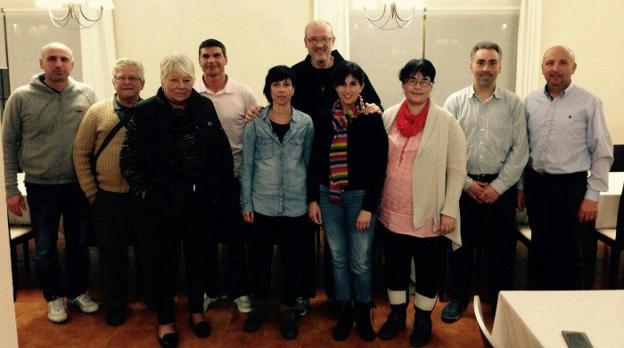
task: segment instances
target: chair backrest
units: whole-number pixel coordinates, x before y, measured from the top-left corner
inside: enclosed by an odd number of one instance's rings
[[[610,171],[613,172],[624,172],[624,144],[615,144],[613,150],[614,160]]]
[[[479,295],[475,295],[473,301],[474,312],[478,325],[480,329],[481,337],[483,342],[483,346],[487,348],[492,348],[496,347],[494,344],[493,339],[485,324],[483,317],[481,303]]]
[[[616,236],[615,240],[617,245],[621,248],[624,248],[624,188],[623,186],[619,202],[617,214],[616,231]]]

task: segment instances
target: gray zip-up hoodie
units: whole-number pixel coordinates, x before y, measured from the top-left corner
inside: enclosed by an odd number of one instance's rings
[[[43,73],[34,76],[30,84],[19,87],[10,96],[7,102],[2,122],[5,181],[7,197],[18,194],[17,175],[18,164],[25,173],[25,182],[36,184],[63,184],[77,181],[73,165],[72,156],[73,143],[77,130],[86,111],[96,100],[95,92],[85,84],[74,80],[70,77],[67,85],[63,91],[57,92],[43,83]]]

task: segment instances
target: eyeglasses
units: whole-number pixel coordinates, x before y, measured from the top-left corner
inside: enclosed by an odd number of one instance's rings
[[[123,81],[136,82],[141,80],[139,77],[135,76],[116,76],[113,78],[117,81]]]
[[[416,86],[417,84],[421,86],[422,88],[431,87],[433,83],[431,80],[426,79],[418,80],[415,78],[411,77],[410,79],[409,77],[405,83],[411,86]]]
[[[314,37],[310,38],[306,38],[306,41],[309,43],[316,45],[320,43],[324,45],[329,43],[334,38],[332,37],[321,37],[319,38]]]

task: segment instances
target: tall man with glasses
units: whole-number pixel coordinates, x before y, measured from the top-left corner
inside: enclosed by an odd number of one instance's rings
[[[473,269],[480,269],[474,265],[472,254],[476,246],[484,257],[487,286],[486,298],[495,308],[498,291],[502,289],[510,289],[515,258],[515,228],[516,184],[522,173],[528,158],[527,132],[524,107],[518,95],[495,84],[501,71],[502,51],[496,43],[484,41],[476,44],[471,51],[470,73],[474,76],[471,85],[452,94],[446,101],[444,107],[456,117],[465,134],[468,146],[467,159],[467,175],[460,201],[462,247],[453,252],[451,260],[452,283],[453,289],[450,302],[441,313],[442,321],[453,322],[460,318],[469,301]]]
[[[56,324],[66,321],[68,317],[65,307],[65,296],[70,298],[69,304],[85,313],[95,313],[99,307],[86,295],[89,260],[87,246],[88,203],[78,184],[72,160],[72,148],[76,132],[86,111],[97,100],[94,91],[87,85],[74,80],[69,76],[74,66],[74,58],[71,49],[62,43],[54,42],[42,47],[39,60],[42,73],[34,75],[30,83],[16,89],[8,99],[2,125],[7,209],[19,217],[27,205],[17,185],[17,172],[19,167],[25,172],[25,182],[33,232],[35,236],[35,272],[48,305],[48,319]],[[57,249],[59,221],[63,217],[67,278],[67,290],[63,290],[61,270]]]
[[[79,127],[74,143],[73,158],[77,176],[81,187],[92,208],[102,274],[105,303],[105,320],[111,326],[121,325],[125,320],[127,297],[127,272],[128,246],[137,243],[140,213],[137,206],[138,202],[129,192],[129,186],[122,176],[119,165],[119,157],[126,131],[125,125],[131,116],[131,110],[140,99],[139,94],[144,86],[144,71],[142,63],[132,59],[122,58],[115,62],[112,72],[112,82],[115,92],[114,96],[96,103],[89,108]],[[94,164],[91,158],[99,154]],[[136,274],[144,274],[138,270]]]
[[[224,210],[225,215],[221,217],[222,226],[218,229],[219,233],[211,242],[209,274],[211,274],[204,301],[204,309],[218,299],[218,264],[218,256],[217,249],[218,243],[222,242],[228,246],[229,273],[223,272],[229,282],[229,294],[240,312],[247,313],[251,311],[251,306],[246,246],[246,229],[248,225],[242,219],[240,212],[239,194],[240,186],[238,179],[243,146],[242,141],[245,128],[249,120],[246,116],[246,112],[252,107],[256,106],[257,102],[251,88],[237,81],[226,74],[225,67],[228,62],[225,44],[215,39],[207,39],[199,45],[199,64],[203,72],[201,78],[196,80],[194,88],[199,94],[210,99],[214,105],[231,147],[234,164],[234,175],[233,180],[235,189],[232,204]]]
[[[333,50],[335,39],[331,24],[321,20],[314,20],[307,24],[305,28],[304,44],[308,51],[306,58],[292,67],[295,74],[295,94],[292,100],[292,106],[308,114],[315,123],[320,119],[323,112],[331,108],[338,97],[337,93],[332,83],[332,75],[337,64],[345,60],[337,50]],[[315,256],[315,235],[317,231],[317,226],[304,233],[309,242],[305,245],[310,246],[304,252],[302,271],[306,282],[303,286],[302,298],[297,298],[297,308],[302,316],[307,311],[308,299],[315,296],[314,274]],[[325,244],[323,266],[324,286],[330,304],[333,299],[333,275],[329,250]],[[361,94],[365,102],[381,106],[380,99],[368,77],[367,81]]]
[[[525,101],[530,149],[528,166],[525,171],[522,190],[518,190],[518,205],[520,209],[527,209],[532,235],[529,258],[529,263],[534,282],[530,287],[540,290],[575,290],[585,288],[585,257],[584,252],[598,214],[598,201],[600,192],[608,190],[608,174],[613,161],[613,146],[607,127],[601,100],[588,91],[572,82],[571,78],[577,67],[573,50],[564,46],[553,46],[545,52],[541,67],[546,83],[545,87],[528,95]]]

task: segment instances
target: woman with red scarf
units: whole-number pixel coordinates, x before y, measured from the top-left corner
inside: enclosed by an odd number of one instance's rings
[[[338,321],[332,335],[336,341],[346,340],[352,329],[355,316],[357,334],[365,341],[372,341],[376,336],[371,324],[370,311],[372,302],[371,289],[371,265],[375,218],[385,177],[388,141],[378,107],[373,105],[366,105],[360,93],[367,82],[363,71],[357,64],[345,61],[336,67],[332,81],[339,98],[334,104],[333,108],[316,121],[314,141],[308,174],[308,214],[313,223],[322,224],[331,255],[335,288],[334,295],[339,304]]]
[[[382,117],[389,138],[389,146],[386,176],[379,211],[379,231],[384,234],[386,275],[391,313],[379,332],[380,339],[387,340],[394,338],[405,327],[411,259],[414,259],[416,274],[416,292],[414,297],[415,317],[410,342],[411,346],[422,347],[431,340],[431,312],[436,304],[439,276],[442,272],[444,252],[450,241],[454,249],[462,245],[459,230],[459,200],[466,174],[466,141],[459,124],[449,112],[432,103],[430,98],[436,73],[433,63],[425,59],[412,59],[401,69],[399,76],[405,96],[403,101],[385,111]]]

